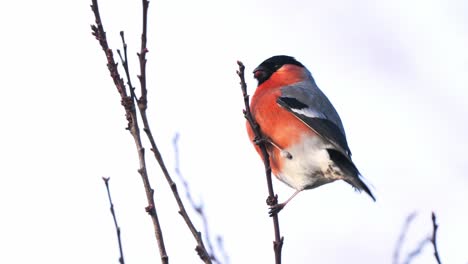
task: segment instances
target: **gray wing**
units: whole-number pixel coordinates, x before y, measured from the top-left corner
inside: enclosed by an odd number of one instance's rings
[[[297,83],[293,85],[283,87],[281,90],[281,96],[277,99],[277,103],[291,113],[317,133],[336,147],[336,149],[349,158],[351,157],[351,152],[348,146],[344,129],[340,118],[338,114],[331,103],[325,95],[316,85],[312,78],[309,80]]]

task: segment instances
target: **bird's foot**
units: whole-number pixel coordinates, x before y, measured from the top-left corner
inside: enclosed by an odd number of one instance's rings
[[[269,212],[269,216],[272,217],[277,214],[284,208],[285,204],[286,203],[282,203],[278,204],[278,196],[276,195],[274,196],[269,196],[266,201],[267,204],[270,208]]]
[[[285,205],[284,203],[279,203],[281,204],[278,204],[270,206],[269,216],[272,217],[276,215],[283,209]]]

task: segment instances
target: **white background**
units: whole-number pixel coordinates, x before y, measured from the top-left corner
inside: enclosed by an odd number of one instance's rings
[[[418,215],[410,229],[401,259],[431,232],[430,211],[436,211],[439,224],[439,248],[443,263],[468,263],[468,178],[467,136],[468,94],[468,3],[462,0],[388,1],[200,1],[151,1],[149,15],[148,67],[149,113],[153,133],[171,171],[174,165],[173,135],[179,132],[181,169],[196,199],[203,201],[212,233],[222,235],[231,263],[273,263],[273,230],[265,202],[267,191],[262,164],[246,136],[241,93],[238,83],[236,59],[246,63],[250,94],[256,85],[250,73],[264,59],[281,53],[294,56],[311,70],[318,84],[331,100],[341,115],[355,163],[373,187],[377,202],[355,192],[346,183],[338,182],[299,194],[280,214],[281,232],[285,237],[283,263],[390,263],[401,227],[408,214],[417,210]],[[109,177],[122,234],[126,263],[157,263],[159,259],[150,219],[144,211],[146,204],[133,139],[125,129],[126,123],[120,99],[107,70],[105,56],[88,26],[95,22],[88,1],[27,0],[0,2],[1,131],[0,142],[0,263],[117,263],[118,249],[102,176]],[[153,159],[148,155],[149,171],[171,263],[199,263],[193,250],[196,245],[178,213],[171,193]],[[125,30],[131,59],[133,83],[137,85],[137,53],[140,45],[141,1],[101,0],[100,4],[103,21],[112,49],[121,48],[118,31]],[[412,263],[435,263],[431,248],[427,247]],[[294,191],[274,180],[281,201]],[[200,229],[202,224],[191,210],[192,218]]]

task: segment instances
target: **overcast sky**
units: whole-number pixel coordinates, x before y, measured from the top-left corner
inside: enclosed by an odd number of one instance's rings
[[[194,198],[203,202],[212,235],[221,235],[231,263],[273,263],[273,229],[265,202],[267,191],[262,162],[247,139],[241,93],[238,83],[236,59],[245,63],[250,94],[256,86],[251,71],[266,58],[280,54],[292,55],[309,68],[319,86],[328,96],[341,116],[355,163],[372,186],[377,199],[375,203],[364,194],[355,193],[346,183],[338,182],[300,193],[280,214],[281,233],[285,237],[283,263],[392,263],[392,255],[401,227],[409,213],[418,212],[401,253],[403,259],[431,230],[430,212],[435,211],[440,225],[438,242],[443,263],[468,263],[468,174],[467,138],[468,130],[468,2],[463,0],[387,1],[358,0],[354,1],[220,1],[201,0],[197,1],[150,1],[147,62],[149,115],[153,133],[172,173],[174,166],[173,136],[180,133],[180,169],[188,181]],[[119,96],[108,73],[104,53],[91,34],[90,25],[95,22],[88,1],[25,1],[0,2],[0,61],[2,84],[0,155],[0,263],[118,263],[118,249],[102,176],[109,177],[122,234],[126,263],[157,263],[159,259],[151,222],[144,209],[147,204],[139,174],[135,146],[128,131]],[[173,197],[154,160],[148,155],[149,171],[171,263],[199,263],[193,250],[196,245],[178,213]],[[141,1],[102,0],[99,7],[112,49],[120,48],[119,31],[125,30],[131,61],[133,83],[137,84],[137,53],[140,45]],[[293,190],[274,179],[275,189],[281,201],[290,196]],[[427,247],[412,263],[435,263],[431,248]],[[199,219],[190,211],[197,227],[202,228]]]

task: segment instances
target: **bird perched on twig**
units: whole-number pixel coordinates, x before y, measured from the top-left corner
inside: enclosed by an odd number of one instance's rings
[[[299,62],[293,57],[281,55],[269,58],[260,64],[253,72],[258,85],[250,104],[251,113],[259,126],[263,138],[256,138],[249,124],[246,125],[250,139],[254,142],[264,141],[270,158],[270,165],[273,173],[278,179],[296,190],[292,196],[284,202],[273,206],[270,211],[270,215],[276,214],[294,197],[303,190],[312,189],[337,180],[344,180],[357,190],[366,192],[375,202],[373,194],[363,181],[357,168],[351,159],[351,152],[348,146],[344,129],[339,115],[329,100],[316,84],[310,72]],[[259,147],[254,143],[257,152],[261,155]]]

